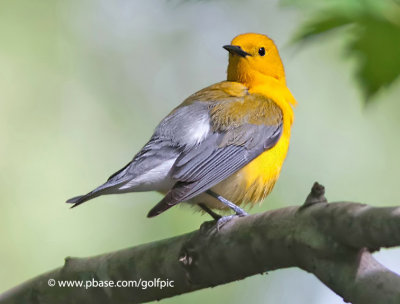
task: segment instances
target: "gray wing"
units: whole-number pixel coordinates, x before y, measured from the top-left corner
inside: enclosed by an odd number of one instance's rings
[[[76,197],[66,201],[75,207],[92,198],[105,194],[135,191],[135,179],[140,177],[148,171],[169,160],[175,160],[168,173],[175,184],[160,203],[150,211],[149,216],[155,216],[178,203],[189,199],[211,188],[218,183],[225,179],[244,166],[264,151],[272,147],[279,140],[282,130],[281,112],[278,110],[280,117],[279,122],[269,125],[248,123],[225,130],[216,131],[212,130],[212,124],[210,118],[210,110],[213,106],[213,102],[195,102],[176,109],[160,123],[151,139],[133,159],[130,163],[112,175],[106,183],[85,195]]]
[[[143,188],[143,176],[150,171],[166,163],[171,163],[171,170],[173,164],[182,153],[186,151],[192,151],[202,140],[208,136],[210,132],[209,117],[209,108],[208,104],[202,103],[197,103],[179,108],[174,111],[163,120],[159,124],[150,140],[133,159],[124,167],[110,176],[107,182],[86,194],[69,199],[66,203],[71,203],[75,207],[89,200],[101,195],[136,191],[159,190],[165,190],[155,187],[151,189],[151,185],[147,188]],[[172,183],[167,190],[171,188],[177,180],[170,179]],[[170,175],[167,167],[164,175]]]
[[[180,202],[188,200],[209,189],[228,177],[250,162],[264,151],[269,149],[274,146],[281,136],[282,130],[282,121],[278,124],[270,125],[263,125],[245,124],[228,130],[224,132],[211,133],[208,137],[197,146],[182,152],[175,163],[172,169],[172,177],[178,181],[175,185],[167,194],[148,214],[149,217],[156,216],[171,207]]]
[[[169,160],[174,160],[174,166],[179,156],[183,155],[189,151],[195,151],[199,143],[208,137],[210,133],[209,110],[209,105],[205,103],[196,103],[183,107],[179,108],[173,112],[160,122],[150,140],[133,159],[133,160],[120,170],[109,177],[108,182],[114,182],[130,181]]]
[[[221,142],[235,130],[232,130],[224,134],[218,133],[212,135],[197,148],[182,154],[177,160],[173,169],[173,177],[177,180],[186,184],[190,184],[190,191],[185,192],[183,196],[178,199],[183,200],[188,200],[212,187],[228,177],[265,151],[274,146],[281,136],[282,124],[274,126],[256,125],[247,125],[243,127],[246,129],[245,142],[238,144],[227,144],[221,147]]]

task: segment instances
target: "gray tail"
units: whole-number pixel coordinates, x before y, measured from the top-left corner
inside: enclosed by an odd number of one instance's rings
[[[90,192],[84,195],[78,196],[72,198],[67,200],[66,203],[73,204],[70,208],[74,208],[80,205],[85,202],[102,195],[106,194],[110,194],[122,192],[124,191],[117,189],[127,181],[121,181],[119,182],[113,183],[111,182],[107,182]]]
[[[80,205],[85,202],[94,198],[101,195],[103,193],[98,193],[102,191],[97,192],[93,191],[85,195],[83,195],[77,196],[67,200],[66,203],[73,204],[70,208],[74,208]]]
[[[129,162],[128,164],[118,171],[116,172],[108,178],[107,182],[88,193],[84,195],[78,196],[72,198],[67,200],[66,203],[73,204],[70,208],[74,208],[78,206],[87,201],[104,194],[120,193],[124,191],[118,190],[121,186],[130,180],[130,178],[126,178],[125,173],[131,164],[133,162]]]

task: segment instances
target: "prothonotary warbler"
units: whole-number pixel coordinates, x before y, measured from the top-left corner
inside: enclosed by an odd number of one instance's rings
[[[238,205],[249,203],[253,204],[262,200],[269,194],[278,178],[288,150],[292,124],[294,117],[292,107],[297,103],[286,85],[284,69],[277,49],[273,41],[265,35],[252,33],[236,36],[229,45],[222,47],[229,52],[229,61],[226,80],[207,87],[191,95],[160,122],[147,144],[136,154],[131,162],[115,173],[102,185],[85,195],[76,197],[66,201],[75,207],[91,199],[101,195],[154,190],[165,194],[164,198],[150,210],[147,217],[154,217],[182,201],[198,206],[218,220],[229,219],[234,216],[221,217],[211,209],[232,209],[238,217],[247,214]]]

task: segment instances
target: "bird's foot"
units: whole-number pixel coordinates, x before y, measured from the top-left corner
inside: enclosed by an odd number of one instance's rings
[[[221,216],[213,221],[208,221],[203,223],[200,228],[201,234],[209,236],[218,233],[222,228],[224,226],[231,221],[236,218],[243,217],[247,215],[248,215],[245,211],[244,213],[225,216]]]
[[[216,230],[219,231],[223,226],[236,217],[238,217],[238,215],[231,215],[227,216],[224,216],[217,220],[216,225]]]
[[[203,204],[198,204],[201,208],[212,216],[216,222],[216,232],[218,232],[222,227],[233,219],[237,217],[241,217],[249,215],[245,212],[245,211],[235,204],[221,196],[211,190],[207,190],[206,193],[212,196],[218,200],[226,206],[233,210],[235,213],[234,215],[224,216],[222,217],[214,212],[205,205]]]
[[[248,214],[242,210],[243,212],[232,215],[224,216],[218,219],[216,225],[216,230],[219,231],[222,227],[233,219],[236,218],[247,216]]]

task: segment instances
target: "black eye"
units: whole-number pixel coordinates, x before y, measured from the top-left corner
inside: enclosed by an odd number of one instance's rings
[[[265,54],[265,49],[266,48],[262,47],[258,50],[258,52],[260,56],[264,56]]]

